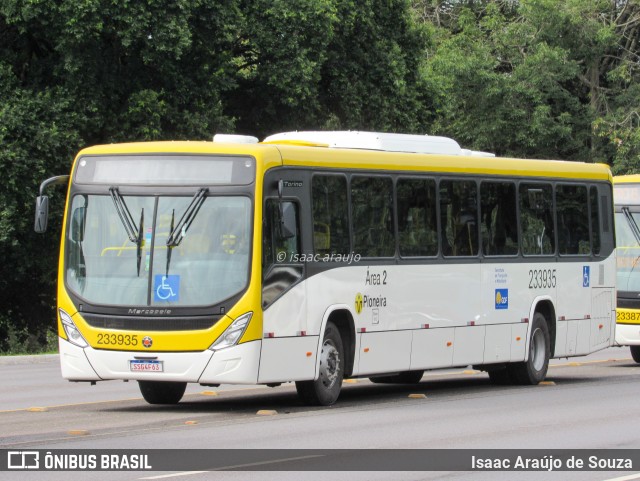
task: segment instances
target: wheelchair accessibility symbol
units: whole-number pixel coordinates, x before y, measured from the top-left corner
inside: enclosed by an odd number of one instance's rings
[[[178,302],[179,298],[180,275],[154,275],[154,301]]]
[[[589,287],[590,285],[590,267],[588,266],[583,266],[583,287]]]

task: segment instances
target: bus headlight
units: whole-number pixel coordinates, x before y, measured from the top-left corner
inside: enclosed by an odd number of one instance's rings
[[[69,342],[83,348],[87,347],[88,345],[87,341],[83,337],[80,332],[77,328],[69,315],[63,309],[59,309],[59,315]]]
[[[239,340],[246,329],[252,316],[252,311],[237,318],[209,348],[211,350],[219,350],[236,345]]]

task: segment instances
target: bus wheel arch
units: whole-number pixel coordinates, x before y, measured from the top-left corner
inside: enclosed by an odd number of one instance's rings
[[[355,346],[356,342],[355,331],[355,323],[350,311],[342,306],[331,311],[326,316],[326,322],[323,322],[324,331],[329,323],[333,323],[340,333],[344,349],[344,378],[350,377],[353,373],[355,358]]]
[[[549,332],[550,350],[550,356],[552,359],[555,355],[556,331],[557,333],[556,324],[556,315],[553,303],[548,299],[544,299],[537,302],[533,311],[532,323],[536,313],[540,313],[544,318]]]
[[[322,338],[322,342],[320,350],[318,354],[319,360],[319,371],[316,379],[309,381],[296,381],[296,389],[299,396],[306,404],[328,406],[335,403],[339,396],[344,375],[344,351],[342,337],[338,328],[333,322],[327,322]]]
[[[508,377],[517,384],[524,385],[535,385],[544,380],[548,371],[549,361],[551,354],[551,339],[548,321],[540,310],[536,310],[530,323],[531,327],[529,331],[528,348],[528,352],[525,361],[515,363],[508,365]]]

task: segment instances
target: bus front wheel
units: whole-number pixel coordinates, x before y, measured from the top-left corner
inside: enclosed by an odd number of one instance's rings
[[[150,404],[177,404],[181,399],[186,389],[186,382],[169,382],[147,381],[138,381],[141,393],[146,402]]]
[[[550,356],[550,340],[549,329],[545,317],[537,311],[534,315],[530,333],[529,346],[529,355],[526,361],[513,364],[508,366],[510,376],[516,384],[525,385],[534,385],[539,383],[546,377]]]
[[[634,345],[630,347],[631,356],[636,363],[640,363],[640,345]]]
[[[343,345],[339,330],[331,321],[326,327],[322,346],[320,354],[320,362],[318,379],[313,381],[296,381],[296,388],[299,396],[305,403],[313,405],[322,405],[326,406],[334,404],[338,398],[340,392],[344,374],[344,352]]]

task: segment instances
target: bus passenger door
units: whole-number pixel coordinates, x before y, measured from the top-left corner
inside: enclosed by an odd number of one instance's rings
[[[306,335],[306,306],[305,283],[301,282],[304,276],[304,266],[301,255],[301,242],[299,216],[299,203],[293,200],[275,199],[266,199],[264,206],[263,237],[263,273],[262,306],[264,310],[263,319],[263,340],[258,382],[263,383],[301,380],[313,378],[315,370],[315,356],[307,356],[308,352],[315,352],[317,345],[317,338]]]

